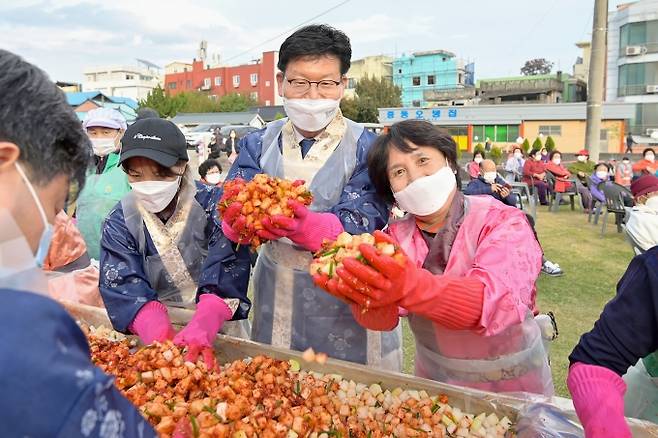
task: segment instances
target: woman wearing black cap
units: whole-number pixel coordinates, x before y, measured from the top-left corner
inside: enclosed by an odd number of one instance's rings
[[[201,352],[207,363],[212,361],[211,342],[227,320],[246,318],[250,305],[245,289],[236,286],[249,280],[235,277],[248,276],[247,271],[225,275],[219,265],[227,262],[220,253],[220,247],[226,244],[222,236],[216,206],[219,196],[219,190],[193,180],[189,169],[185,138],[174,123],[160,119],[150,118],[136,122],[125,133],[120,163],[127,174],[132,191],[114,208],[104,223],[101,244],[100,290],[114,328],[119,331],[136,333],[145,344],[173,338],[175,343],[189,347],[188,359],[194,361]],[[166,306],[196,308],[194,316],[188,325],[175,336]]]

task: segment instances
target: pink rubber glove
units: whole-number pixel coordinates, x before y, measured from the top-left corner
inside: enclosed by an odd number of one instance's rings
[[[186,361],[196,362],[199,355],[201,355],[209,368],[214,368],[215,364],[212,346],[213,341],[217,334],[223,326],[224,322],[231,319],[233,313],[223,299],[213,294],[204,294],[200,296],[196,311],[190,322],[175,336],[173,341],[176,345],[188,347],[188,351],[185,357]]]
[[[227,209],[223,215],[221,224],[223,233],[228,239],[235,243],[244,244],[249,244],[249,239],[241,236],[243,236],[246,228],[246,217],[241,214],[242,204],[234,201]]]
[[[138,336],[143,344],[149,345],[156,341],[161,342],[172,339],[176,335],[169,318],[166,306],[157,301],[150,301],[140,309],[130,325],[129,330]]]
[[[320,249],[324,239],[333,240],[344,230],[342,225],[337,216],[331,213],[319,213],[311,211],[304,205],[298,201],[290,200],[288,202],[289,207],[293,209],[294,214],[293,218],[281,215],[275,215],[262,221],[264,229],[258,231],[258,235],[263,238],[271,240],[277,240],[283,237],[287,237],[296,244],[310,251],[314,252]]]
[[[585,430],[586,438],[631,438],[632,435],[624,417],[624,394],[626,390],[626,386],[621,377],[614,372],[604,367],[586,364],[578,362],[570,367],[567,382],[568,387],[572,395],[576,411]]]

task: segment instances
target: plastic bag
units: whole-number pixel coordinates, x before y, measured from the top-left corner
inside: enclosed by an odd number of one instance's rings
[[[584,438],[584,431],[581,425],[571,418],[563,411],[552,405],[544,403],[530,403],[522,408],[519,414],[517,423],[516,424],[517,438]]]

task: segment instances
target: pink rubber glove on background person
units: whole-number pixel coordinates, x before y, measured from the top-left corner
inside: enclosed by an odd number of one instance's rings
[[[151,301],[141,307],[133,321],[129,327],[130,331],[138,336],[143,344],[149,345],[156,341],[161,342],[172,339],[176,334],[169,318],[166,306],[157,301]]]
[[[626,385],[620,376],[614,372],[604,367],[577,362],[570,367],[567,382],[568,387],[572,395],[575,409],[582,424],[587,438],[631,438],[632,435],[624,417],[624,394],[626,390]]]
[[[342,225],[337,216],[331,213],[320,213],[309,210],[306,206],[299,202],[294,200],[288,200],[289,207],[293,209],[294,214],[293,218],[281,215],[275,215],[269,218],[262,219],[264,229],[258,231],[258,235],[264,239],[275,240],[286,237],[305,249],[314,252],[320,249],[324,239],[333,240],[344,230]]]
[[[233,313],[223,299],[213,294],[204,294],[200,296],[195,313],[191,320],[174,338],[174,343],[179,346],[184,346],[188,347],[188,351],[185,357],[186,361],[196,362],[197,358],[201,354],[208,368],[213,368],[215,364],[212,346],[214,340],[224,323],[232,318]]]
[[[238,202],[233,202],[227,209],[222,217],[221,225],[223,234],[230,240],[235,243],[244,244],[248,244],[250,243],[249,239],[241,236],[245,229],[246,225],[246,218],[241,212],[243,205]]]

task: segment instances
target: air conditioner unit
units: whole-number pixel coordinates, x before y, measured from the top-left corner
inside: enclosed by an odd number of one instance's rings
[[[644,47],[640,46],[627,46],[625,49],[625,54],[628,56],[635,56],[644,54],[645,50],[646,50]]]
[[[200,87],[201,90],[206,91],[211,89],[211,86],[209,85],[205,85],[205,84]]]
[[[646,88],[646,92],[649,93],[658,93],[658,84],[654,84],[656,85],[647,85]]]

